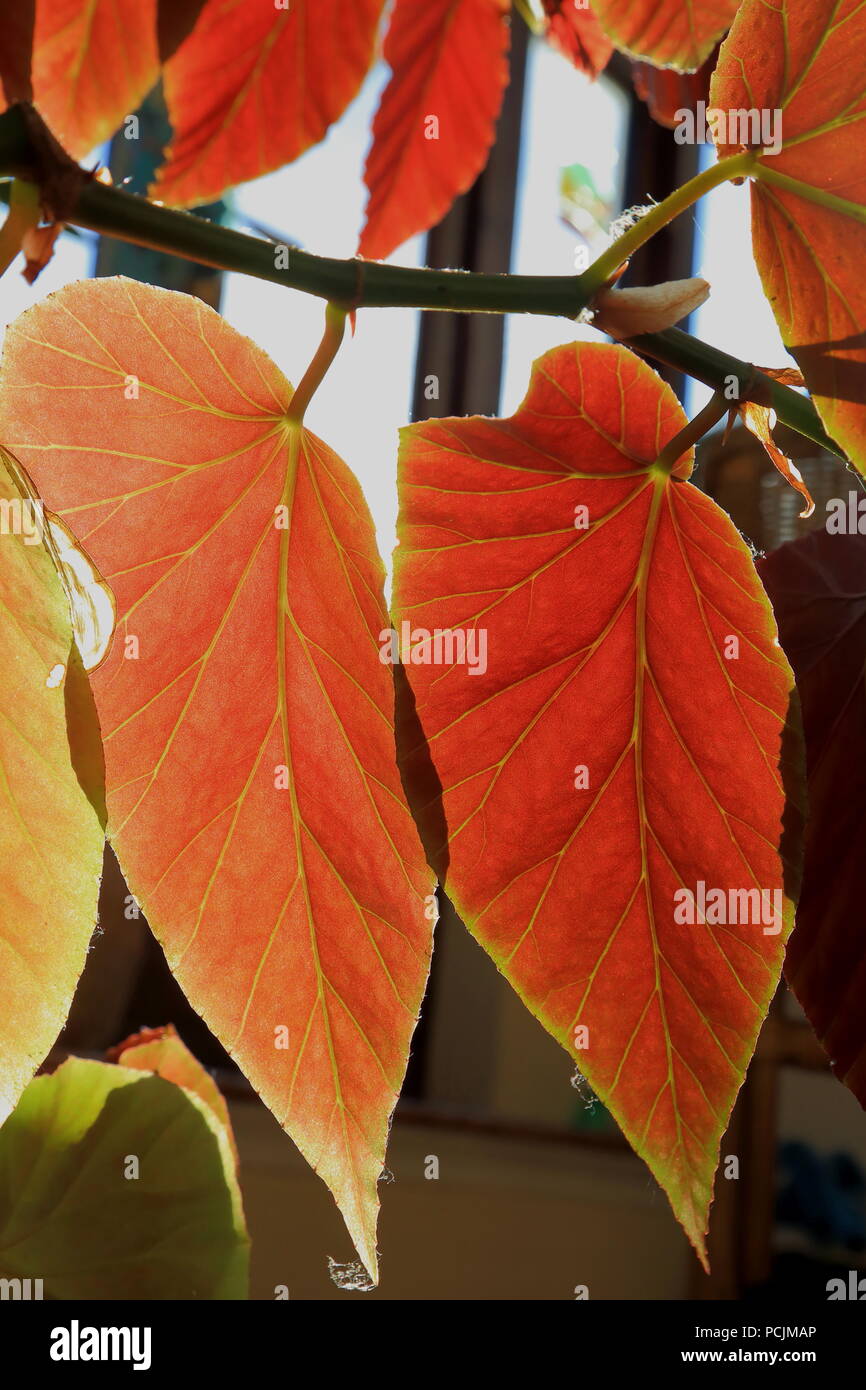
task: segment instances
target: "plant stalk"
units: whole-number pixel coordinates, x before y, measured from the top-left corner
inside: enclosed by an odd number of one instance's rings
[[[676,328],[661,332],[637,336],[629,340],[627,345],[677,370],[682,371],[717,391],[729,392],[733,381],[737,382],[736,393],[731,393],[728,399],[729,407],[750,400],[775,410],[778,421],[808,438],[825,450],[845,459],[845,454],[825,431],[813,403],[809,398],[767,376],[752,364],[734,357]]]
[[[657,458],[655,464],[655,469],[669,475],[681,457],[697,444],[709,430],[730,411],[730,405],[720,393],[716,393],[697,415],[669,441]]]
[[[20,103],[0,114],[0,174],[34,183],[58,220],[220,269],[241,273],[321,297],[347,313],[361,307],[398,307],[465,312],[526,313],[574,318],[589,304],[597,289],[647,237],[711,188],[728,179],[747,176],[753,159],[751,152],[719,161],[652,209],[580,276],[517,276],[391,266],[359,259],[342,260],[327,258],[246,235],[99,182],[65,155],[33,108]],[[772,405],[779,420],[831,452],[844,456],[826,434],[811,400],[759,373],[754,367],[673,329],[632,339],[630,345],[722,391],[736,375],[740,399]],[[278,269],[278,251],[289,264]]]
[[[318,350],[291,398],[286,418],[298,424],[302,423],[307,407],[335,358],[343,339],[347,314],[345,310],[329,303],[326,308],[326,320],[324,333]]]
[[[602,253],[580,278],[582,286],[587,286],[591,290],[590,299],[598,289],[610,282],[620,268],[641,246],[678,215],[696,202],[705,194],[726,181],[748,177],[755,164],[756,156],[752,150],[720,159],[678,188],[661,202],[653,205]]]

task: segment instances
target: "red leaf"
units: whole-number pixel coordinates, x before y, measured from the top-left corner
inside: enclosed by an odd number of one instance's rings
[[[508,0],[435,0],[419,5],[416,0],[397,0],[385,44],[385,57],[393,71],[373,123],[373,140],[364,175],[370,196],[358,253],[370,259],[383,259],[408,238],[437,224],[457,197],[472,185],[487,161],[508,76]]]
[[[217,198],[229,187],[283,166],[320,141],[357,93],[371,63],[383,0],[293,0],[288,9],[276,9],[272,3],[251,4],[246,0],[207,0],[192,32],[165,66],[165,92],[174,133],[167,164],[159,171],[155,195],[175,205],[187,206]]]
[[[537,362],[526,400],[513,418],[427,421],[403,432],[401,542],[396,558],[396,615],[415,629],[487,633],[486,669],[469,674],[469,663],[436,668],[404,655],[450,828],[447,889],[460,915],[542,1024],[563,1044],[657,1177],[701,1257],[720,1140],[776,983],[792,909],[783,890],[783,737],[792,682],[749,551],[723,511],[687,481],[692,455],[680,457],[672,477],[653,461],[686,421],[669,388],[641,361],[620,346],[574,345],[554,350]],[[771,935],[752,922],[688,925],[675,919],[676,891],[698,892],[711,889],[776,891],[785,927]],[[419,745],[405,763],[410,779],[427,751]]]
[[[786,344],[799,363],[826,428],[862,472],[866,472],[866,287],[860,267],[866,252],[866,9],[856,0],[810,0],[808,6],[784,0],[746,0],[722,49],[711,87],[711,106],[725,112],[752,108],[773,118],[783,143],[781,151],[756,157],[752,190],[753,249],[764,288]],[[720,129],[719,154],[733,151],[743,142]]]
[[[550,43],[567,57],[578,70],[593,78],[597,77],[606,66],[615,46],[605,34],[593,12],[585,5],[579,6],[576,0],[543,0],[546,23],[545,35]]]
[[[197,300],[121,279],[74,283],[26,312],[8,332],[4,352],[0,420],[53,508],[74,528],[116,594],[118,624],[112,649],[92,681],[105,742],[109,831],[125,875],[187,996],[333,1191],[361,1256],[375,1275],[376,1185],[427,972],[431,930],[421,903],[429,878],[401,789],[394,756],[392,677],[379,660],[378,635],[387,623],[371,519],[353,475],[324,443],[286,418],[291,388],[267,356]]]
[[[841,500],[846,513],[853,503],[853,534],[830,534],[824,529],[782,546],[758,562],[759,573],[773,603],[783,646],[794,668],[802,707],[808,777],[809,818],[805,837],[803,882],[794,932],[787,947],[786,974],[840,1078],[866,1107],[866,1012],[862,1006],[866,984],[866,940],[862,925],[862,867],[866,850],[866,595],[863,591],[866,538],[855,530],[863,521],[864,498],[860,489]]]
[[[659,67],[672,67],[682,71],[695,71],[708,56],[716,42],[731,25],[741,0],[660,0],[593,0],[593,8],[603,28],[617,48],[635,58],[644,59]]]
[[[37,0],[32,73],[35,103],[54,134],[75,158],[82,158],[98,144],[112,136],[128,113],[134,112],[159,77],[156,35],[156,0]]]
[[[635,61],[632,65],[632,78],[636,93],[647,106],[653,119],[662,126],[672,129],[678,124],[681,111],[694,109],[699,101],[708,102],[710,79],[715,63],[711,56],[696,72],[682,73],[668,69],[660,69],[648,63]]]

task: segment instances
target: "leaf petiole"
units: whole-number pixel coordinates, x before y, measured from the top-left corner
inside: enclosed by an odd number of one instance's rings
[[[346,318],[348,311],[340,306],[329,302],[326,307],[325,328],[321,342],[313,359],[292,396],[286,418],[293,423],[301,424],[309,403],[325,376],[336,356],[344,336]]]
[[[721,159],[682,185],[661,202],[653,205],[599,256],[578,279],[581,295],[588,303],[597,291],[612,280],[621,266],[647,241],[677,216],[714,188],[728,181],[748,177],[755,168],[758,152],[751,150]]]
[[[670,475],[681,457],[691,448],[717,423],[731,410],[731,403],[722,393],[716,392],[706,406],[676,434],[671,438],[658,456],[653,467],[654,471]]]
[[[36,186],[15,178],[12,183],[9,198],[9,212],[0,230],[0,275],[4,274],[22,248],[22,241],[26,232],[39,224],[40,216],[39,192]]]

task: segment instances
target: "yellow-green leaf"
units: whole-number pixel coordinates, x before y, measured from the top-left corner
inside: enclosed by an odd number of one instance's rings
[[[241,1299],[247,1296],[248,1243],[232,1153],[224,1128],[207,1103],[188,1090],[157,1075],[72,1057],[53,1075],[34,1079],[0,1133],[0,1277],[43,1280],[43,1296],[58,1299]]]
[[[74,639],[68,603],[58,572],[42,540],[43,515],[22,482],[15,460],[0,448],[0,1122],[5,1119],[55,1041],[65,1020],[95,924],[104,835],[103,768],[99,730],[87,679]]]

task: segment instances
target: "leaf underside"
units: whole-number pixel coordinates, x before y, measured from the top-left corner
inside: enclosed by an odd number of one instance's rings
[[[751,192],[753,250],[762,281],[785,343],[798,362],[824,424],[861,472],[866,472],[866,286],[860,269],[866,253],[866,9],[858,0],[811,0],[806,6],[786,0],[745,0],[721,52],[710,90],[711,105],[724,111],[753,108],[781,121],[782,151],[760,155]],[[719,155],[732,152],[722,143]]]
[[[81,1058],[69,1058],[53,1075],[36,1077],[0,1133],[0,1277],[43,1280],[45,1296],[55,1299],[120,1299],[142,1300],[242,1299],[247,1298],[249,1245],[232,1154],[221,1125],[200,1097],[160,1077]],[[126,1170],[131,1157],[139,1164],[135,1178]]]
[[[575,345],[551,351],[536,364],[527,398],[513,418],[428,421],[405,429],[401,451],[401,515],[395,577],[396,618],[424,631],[487,632],[487,670],[404,659],[424,737],[404,759],[408,782],[429,758],[439,778],[447,837],[437,860],[447,864],[447,890],[464,921],[542,1024],[562,1043],[666,1190],[675,1212],[701,1256],[719,1144],[779,974],[792,914],[786,860],[796,860],[796,823],[783,833],[786,780],[798,791],[799,762],[786,734],[792,683],[748,550],[722,510],[689,483],[690,459],[681,458],[672,478],[651,465],[685,420],[670,390],[634,356],[620,347]],[[780,893],[781,931],[769,936],[758,923],[678,925],[673,894],[700,882],[723,891],[761,889]],[[734,660],[724,656],[732,636],[739,646]]]
[[[371,64],[383,0],[293,0],[287,9],[240,0],[207,0],[190,35],[164,67],[164,88],[174,136],[153,193],[171,205],[190,206],[217,198],[230,187],[284,166],[320,141],[356,95]]]
[[[372,523],[355,478],[327,445],[286,418],[291,388],[267,356],[197,300],[120,279],[74,284],[24,314],[6,334],[0,420],[49,504],[75,533],[115,592],[118,620],[112,650],[92,681],[105,743],[109,834],[130,886],[192,1003],[332,1190],[366,1266],[375,1275],[376,1183],[428,971],[432,929],[422,910],[430,879],[399,781],[394,754],[392,674],[379,660],[378,634],[387,623]]]
[[[32,67],[33,99],[55,136],[73,157],[81,160],[97,145],[109,139],[121,125],[125,116],[135,111],[159,78],[159,64],[156,36],[156,0],[37,0],[33,36]]]
[[[415,0],[397,0],[383,53],[394,74],[384,93],[373,124],[373,142],[364,173],[370,195],[358,253],[369,259],[383,259],[411,236],[438,224],[457,196],[469,188],[486,163],[508,77],[508,0],[436,0],[419,6]]]
[[[659,67],[672,67],[684,72],[696,70],[712,50],[717,40],[730,27],[738,8],[739,0],[593,0],[592,7],[602,26],[617,48],[635,58],[646,60]]]
[[[7,1116],[55,1042],[65,1021],[95,925],[104,840],[104,784],[99,729],[87,680],[75,647],[68,604],[58,573],[38,534],[29,496],[19,483],[14,461],[0,448],[0,505],[3,509],[3,532],[0,536],[0,902],[0,1124]]]
[[[545,36],[551,44],[568,58],[577,69],[594,79],[606,67],[615,46],[603,31],[595,14],[585,5],[580,7],[575,0],[543,0],[545,19]]]

